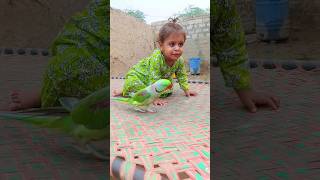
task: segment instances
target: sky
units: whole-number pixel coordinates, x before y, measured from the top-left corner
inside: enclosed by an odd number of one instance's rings
[[[142,11],[145,15],[146,16],[145,21],[149,24],[156,21],[166,20],[170,17],[177,13],[181,12],[190,5],[204,9],[209,8],[210,6],[210,0],[111,0],[109,5],[113,8],[122,10],[129,9],[134,10],[138,10]]]

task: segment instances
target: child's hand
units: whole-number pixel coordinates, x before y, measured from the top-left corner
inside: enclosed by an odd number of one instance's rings
[[[157,99],[152,103],[156,106],[163,106],[167,104],[168,102],[164,100],[160,99]]]
[[[186,89],[185,94],[187,97],[192,96],[197,96],[197,93],[195,91],[191,91],[187,90]]]
[[[238,90],[237,93],[244,106],[251,112],[253,113],[257,111],[257,107],[255,106],[268,106],[272,107],[273,110],[277,110],[279,108],[280,104],[280,100],[277,98],[273,96],[264,94],[262,93],[257,93],[251,90]]]

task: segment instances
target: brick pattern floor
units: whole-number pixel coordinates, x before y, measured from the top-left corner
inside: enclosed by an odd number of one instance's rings
[[[113,177],[127,177],[124,179],[132,179],[132,176],[138,179],[142,179],[143,175],[147,180],[152,178],[146,175],[151,173],[158,174],[165,174],[167,175],[172,174],[172,170],[179,173],[179,178],[182,173],[190,177],[194,177],[208,179],[210,174],[210,146],[210,89],[209,84],[201,83],[191,83],[190,88],[198,92],[198,96],[187,98],[177,84],[174,85],[174,92],[171,96],[167,98],[168,104],[162,107],[157,107],[157,113],[141,113],[134,111],[132,107],[118,102],[111,101],[111,120],[110,124],[111,130],[111,141],[110,148],[112,169],[113,168]],[[111,92],[115,89],[121,89],[124,80],[120,79],[111,79]],[[145,166],[146,173],[137,173],[136,164]],[[126,160],[121,165],[117,164],[115,157],[120,157]]]

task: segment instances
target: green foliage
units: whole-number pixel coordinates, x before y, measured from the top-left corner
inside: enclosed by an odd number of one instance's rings
[[[192,6],[194,5],[189,5],[189,6],[182,11],[182,12],[177,14],[176,16],[179,17],[191,17],[203,15],[209,15],[210,11],[209,8],[204,9],[197,7]]]
[[[147,22],[145,20],[145,15],[142,11],[138,10],[127,10],[129,9],[125,10],[125,13],[129,15],[130,16],[134,17],[143,22]]]

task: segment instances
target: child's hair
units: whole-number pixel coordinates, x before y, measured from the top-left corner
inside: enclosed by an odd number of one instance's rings
[[[177,23],[178,19],[179,18],[168,18],[169,22],[165,24],[161,27],[159,31],[158,42],[159,42],[163,43],[165,39],[169,37],[172,33],[179,33],[183,34],[184,38],[185,41],[186,39],[186,33],[181,26]]]

